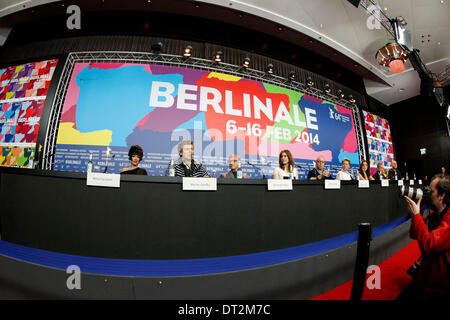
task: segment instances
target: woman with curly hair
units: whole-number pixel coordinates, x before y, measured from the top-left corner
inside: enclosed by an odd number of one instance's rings
[[[141,168],[139,168],[139,164],[141,161],[143,157],[143,148],[138,145],[134,145],[130,147],[128,155],[131,162],[131,166],[126,168],[122,168],[121,174],[130,174],[143,175],[147,175],[147,173],[145,169]]]

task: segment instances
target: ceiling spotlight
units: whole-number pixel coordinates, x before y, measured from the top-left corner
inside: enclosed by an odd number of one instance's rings
[[[327,83],[324,85],[324,91],[328,94],[330,94],[332,90],[331,89],[330,85]]]
[[[163,46],[163,43],[162,42],[158,42],[158,43],[152,45],[151,48],[152,51],[158,54],[158,52],[159,54]]]
[[[222,61],[223,52],[219,50],[219,51],[216,52],[214,59],[215,63],[216,61],[217,63]]]
[[[192,46],[189,45],[185,47],[184,51],[183,56],[186,57],[186,58],[191,56],[192,54],[192,48],[193,50]]]
[[[351,103],[355,103],[356,101],[356,100],[351,93],[350,95],[349,93],[348,99]]]
[[[398,44],[394,43],[388,43],[382,48],[377,51],[375,57],[380,65],[384,66],[389,67],[392,73],[399,73],[405,70],[404,64],[408,57],[407,52],[402,49]]]
[[[314,86],[314,82],[312,78],[313,77],[308,76],[306,80],[307,85],[311,87]]]
[[[246,69],[250,66],[250,61],[251,61],[249,57],[246,57],[243,62],[242,66],[245,70]]]
[[[273,74],[274,72],[274,68],[273,64],[269,63],[266,67],[266,72],[269,74]]]
[[[291,70],[289,73],[288,78],[288,80],[292,81],[295,80],[295,71]]]
[[[336,92],[339,98],[344,99],[345,97],[345,95],[341,89],[338,89],[337,92]]]

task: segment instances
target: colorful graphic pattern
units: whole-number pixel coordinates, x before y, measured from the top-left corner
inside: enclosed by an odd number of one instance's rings
[[[35,147],[4,147],[0,146],[0,166],[16,167],[20,167],[25,168],[32,167],[33,159],[35,151]]]
[[[45,100],[55,68],[58,61],[57,59],[30,63],[0,69],[0,166],[32,167],[31,159],[33,159],[39,129],[39,125]]]
[[[110,164],[111,172],[119,172],[122,167],[129,165],[126,155],[130,146],[136,144],[142,146],[146,154],[143,165],[151,175],[163,175],[170,159],[177,156],[176,146],[181,140],[188,139],[195,140],[195,157],[214,170],[226,171],[226,160],[228,155],[235,153],[241,156],[243,164],[249,161],[263,165],[270,174],[278,163],[278,155],[281,150],[289,149],[296,160],[308,169],[315,159],[321,154],[330,165],[339,166],[342,158],[349,158],[354,165],[359,165],[359,159],[352,111],[341,106],[298,92],[271,84],[219,73],[170,66],[117,63],[76,63],[67,90],[59,126],[55,158],[55,170],[84,171],[89,153],[93,153],[94,159],[103,164],[106,146],[111,148],[116,157]],[[261,174],[248,166],[248,172],[255,177]]]
[[[391,168],[392,161],[395,160],[391,134],[390,129],[389,122],[385,119],[363,110],[365,121],[365,127],[368,141],[370,165],[372,173],[375,173],[376,169],[378,163],[382,162],[385,168],[387,169]]]
[[[30,63],[17,66],[8,67],[0,70],[0,100],[6,100],[37,97],[46,97],[48,90],[57,62],[57,59]]]

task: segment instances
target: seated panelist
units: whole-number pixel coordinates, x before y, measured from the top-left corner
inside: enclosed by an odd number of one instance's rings
[[[192,140],[182,140],[178,145],[179,158],[174,161],[174,166],[175,176],[182,177],[211,177],[204,168],[202,164],[198,162],[193,159],[194,153],[194,144]]]
[[[370,175],[370,171],[369,164],[367,160],[362,160],[362,161],[359,168],[358,173],[359,180],[374,180],[374,178]]]
[[[319,156],[316,160],[315,164],[317,164],[315,168],[309,171],[307,178],[309,180],[316,180],[329,179],[333,179],[333,178],[328,170],[324,169],[325,165],[325,161],[323,156]]]
[[[292,174],[292,178],[298,180],[298,171],[296,167],[295,169],[295,165],[291,152],[288,150],[284,150],[280,152],[279,157],[279,167],[275,168],[274,172],[273,173],[273,179],[290,179]]]
[[[392,166],[390,170],[388,172],[388,179],[391,180],[404,180],[404,179],[400,171],[398,170],[397,163],[394,159],[392,162]]]
[[[237,177],[237,172],[239,168],[240,157],[234,154],[233,154],[229,156],[229,171],[220,175],[220,178],[227,178],[236,179]],[[242,174],[242,178],[247,179],[249,178],[243,171]]]
[[[377,166],[377,171],[373,176],[374,180],[386,180],[387,178],[385,174],[384,173],[384,166],[382,162],[379,162]]]
[[[347,158],[346,158],[342,160],[342,170],[341,170],[337,173],[336,178],[338,180],[351,180],[355,179],[353,177],[348,170],[350,167],[350,160]]]
[[[139,168],[139,164],[141,161],[143,157],[143,148],[138,145],[134,145],[132,146],[131,146],[128,153],[129,159],[131,163],[130,167],[124,168],[121,170],[121,174],[128,174],[143,175],[147,175],[147,173],[145,169],[141,168]]]

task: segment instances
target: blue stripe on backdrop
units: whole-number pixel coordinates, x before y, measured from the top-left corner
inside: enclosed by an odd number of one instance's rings
[[[124,276],[185,276],[229,272],[269,266],[315,255],[347,245],[357,241],[358,231],[340,236],[308,244],[282,249],[257,253],[234,256],[198,259],[168,260],[141,260],[113,259],[89,257],[57,253],[18,245],[4,241],[0,241],[0,254],[5,256],[43,266],[66,270],[69,265],[78,265],[83,273]],[[374,238],[392,229],[407,221],[408,215],[379,227],[373,229]]]

